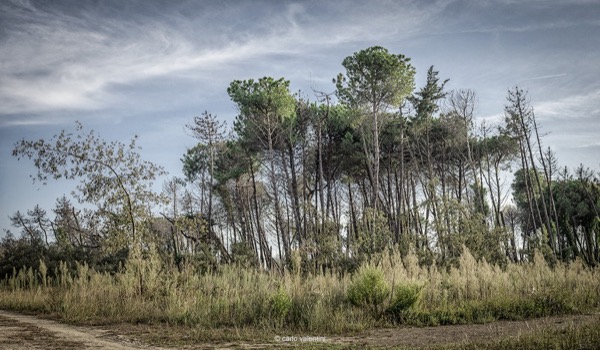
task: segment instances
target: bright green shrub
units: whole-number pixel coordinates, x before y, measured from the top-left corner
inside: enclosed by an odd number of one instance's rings
[[[365,268],[361,268],[349,286],[347,293],[348,300],[356,306],[363,307],[371,307],[377,309],[384,301],[388,296],[390,291],[389,287],[384,278],[383,271],[376,268],[369,267]]]
[[[271,297],[271,308],[274,316],[279,319],[283,319],[287,316],[289,312],[292,307],[292,299],[281,285],[276,292]]]

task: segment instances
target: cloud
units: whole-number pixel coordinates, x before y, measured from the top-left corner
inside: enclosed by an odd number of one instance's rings
[[[3,115],[0,119],[0,128],[13,127],[43,126],[52,125],[56,125],[64,123],[69,120],[67,118],[49,115],[39,116],[7,115]]]
[[[527,1],[511,0],[480,1],[476,0],[456,0],[447,2],[443,16],[430,25],[430,34],[437,35],[502,33],[524,33],[587,26],[600,26],[600,20],[596,14],[600,9],[597,1],[589,0],[567,0],[563,1],[545,0],[533,0]]]
[[[492,6],[462,1],[406,1],[348,2],[343,4],[316,1],[282,2],[257,1],[250,3],[226,2],[209,4],[190,2],[165,7],[152,2],[97,3],[82,1],[80,7],[22,0],[0,3],[0,80],[0,103],[3,107],[0,115],[30,114],[35,115],[63,110],[93,111],[121,104],[128,97],[117,94],[120,86],[131,86],[143,91],[145,81],[166,76],[195,81],[207,91],[224,79],[229,80],[264,71],[285,72],[286,78],[294,80],[304,75],[304,79],[328,84],[331,77],[310,74],[328,64],[339,66],[339,57],[321,57],[334,51],[349,54],[368,45],[383,45],[394,43],[389,49],[395,52],[405,50],[397,44],[405,39],[433,32],[451,32],[459,27],[462,31],[522,30],[557,24],[547,20],[513,25],[498,23],[498,18],[507,16],[493,15]],[[469,20],[474,11],[483,11],[484,18]],[[572,21],[566,19],[558,25],[573,25]],[[504,11],[515,4],[500,4]],[[527,6],[525,13],[529,15],[535,6]],[[536,80],[551,76],[529,78]],[[312,68],[306,62],[315,62]]]
[[[600,96],[600,89],[595,89],[587,93],[576,94],[553,101],[545,101],[534,105],[536,115],[537,115],[543,119],[558,119],[579,118],[588,120],[592,118],[596,119],[600,119],[600,108],[598,96]]]
[[[50,7],[25,1],[11,1],[1,4],[3,41],[0,51],[0,77],[3,83],[0,89],[0,102],[3,107],[3,114],[31,113],[35,114],[59,110],[97,110],[114,103],[119,98],[110,92],[111,86],[127,84],[146,79],[193,70],[211,75],[227,66],[276,55],[298,56],[352,42],[369,41],[406,33],[411,28],[418,28],[420,23],[439,11],[438,7],[421,8],[412,2],[400,7],[393,3],[355,4],[359,8],[321,5],[323,12],[333,16],[326,21],[308,4],[300,2],[283,5],[283,15],[270,13],[257,14],[256,9],[240,6],[234,8],[213,6],[176,11],[165,8],[153,9],[146,2],[137,5],[151,8],[140,14],[133,11],[119,15],[100,7],[88,7],[86,2],[77,12],[60,7]],[[230,29],[222,22],[233,23],[225,19],[240,15],[243,27]],[[190,17],[187,12],[198,12],[201,21]],[[264,3],[259,3],[261,11],[267,9]],[[242,20],[249,17],[257,21]]]
[[[553,78],[567,76],[566,72],[562,74],[548,75],[535,77],[529,78],[520,81],[523,82],[536,80],[540,80]]]
[[[12,9],[13,21],[4,31],[8,33],[0,50],[0,76],[3,82],[0,92],[0,101],[3,106],[3,113],[36,113],[60,109],[97,109],[110,103],[114,97],[106,92],[114,84],[123,84],[193,68],[204,68],[208,69],[239,56],[249,55],[248,46],[231,43],[219,48],[198,46],[178,31],[177,22],[181,19],[170,14],[171,26],[151,18],[144,18],[141,22],[121,20],[117,18],[94,18],[94,13],[84,13],[77,16],[66,13],[58,13],[24,4],[13,3],[14,7],[3,5]]]

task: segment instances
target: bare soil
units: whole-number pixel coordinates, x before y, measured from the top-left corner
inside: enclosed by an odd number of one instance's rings
[[[32,316],[0,311],[0,350],[45,349],[112,349],[121,350],[144,349],[232,349],[236,348],[253,349],[312,346],[375,347],[408,346],[417,347],[468,342],[482,342],[493,341],[501,338],[514,337],[546,328],[560,331],[568,327],[600,321],[600,314],[552,317],[523,321],[502,321],[485,324],[430,327],[411,327],[405,326],[386,329],[377,329],[352,336],[322,336],[317,334],[295,335],[279,334],[270,338],[262,335],[260,340],[233,340],[236,336],[224,336],[222,341],[198,341],[197,336],[190,335],[193,329],[183,326],[155,325],[133,325],[129,324],[102,326],[74,326]],[[252,339],[252,333],[239,335],[239,339]],[[234,330],[221,330],[225,332],[234,332]],[[164,344],[160,348],[157,344]]]

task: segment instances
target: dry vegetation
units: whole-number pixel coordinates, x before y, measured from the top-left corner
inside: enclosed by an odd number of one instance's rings
[[[476,261],[468,252],[463,253],[458,266],[448,269],[419,266],[415,256],[409,255],[402,259],[398,253],[386,253],[375,263],[364,265],[352,276],[335,274],[303,275],[293,271],[284,275],[225,265],[215,272],[200,274],[188,265],[178,268],[167,266],[150,250],[142,254],[134,254],[121,272],[114,274],[96,272],[84,265],[77,265],[73,271],[64,263],[58,271],[47,271],[42,261],[38,270],[21,270],[5,281],[0,294],[0,308],[58,315],[62,320],[81,323],[163,323],[195,326],[208,329],[260,329],[267,332],[284,331],[318,334],[340,334],[398,324],[429,325],[480,323],[503,319],[514,320],[553,315],[587,313],[597,310],[600,305],[600,278],[598,270],[586,267],[577,262],[568,265],[558,264],[551,269],[541,256],[530,263],[510,264],[503,268]]]

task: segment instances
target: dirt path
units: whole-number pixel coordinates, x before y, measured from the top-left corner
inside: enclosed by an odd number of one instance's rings
[[[224,342],[202,343],[194,342],[179,345],[178,348],[193,349],[231,349],[235,348],[256,349],[294,347],[318,343],[326,347],[331,344],[353,347],[369,346],[373,347],[442,345],[469,341],[483,342],[501,338],[517,336],[545,328],[549,328],[559,331],[567,327],[580,325],[592,322],[598,322],[600,315],[563,316],[523,321],[503,321],[478,325],[463,325],[432,327],[402,327],[386,329],[377,329],[355,336],[288,335],[284,334],[274,336],[273,340],[266,343],[238,342]],[[108,349],[123,350],[144,349],[163,350],[168,349],[147,345],[154,342],[149,334],[169,333],[174,330],[166,332],[165,326],[157,325],[140,327],[133,325],[128,325],[101,327],[82,327],[63,324],[53,321],[4,311],[0,311],[0,350],[45,349]],[[189,329],[182,328],[166,337],[175,340],[182,338]],[[144,343],[131,339],[145,339]]]
[[[94,328],[89,328],[77,327],[35,317],[8,312],[0,310],[0,350],[43,349],[97,349],[101,350],[105,349],[124,350],[154,349],[159,350],[160,348],[147,346],[141,347],[137,344],[127,344],[123,341],[112,339],[108,339],[114,337],[110,332]]]
[[[590,315],[559,316],[521,321],[499,321],[486,324],[456,325],[432,327],[403,327],[388,329],[376,329],[368,332],[362,337],[349,337],[331,338],[332,343],[355,345],[363,344],[375,347],[406,346],[423,347],[433,345],[448,345],[454,343],[476,342],[480,343],[497,340],[501,338],[515,337],[543,329],[552,329],[557,332],[572,326],[576,327],[580,325],[591,323],[600,319],[600,315]]]

